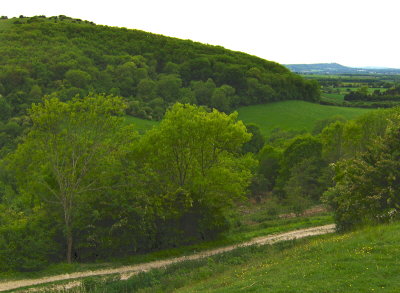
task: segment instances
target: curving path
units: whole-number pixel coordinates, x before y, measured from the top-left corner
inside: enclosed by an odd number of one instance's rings
[[[226,252],[231,251],[239,247],[244,247],[254,245],[259,245],[272,244],[278,242],[302,238],[310,236],[332,233],[335,231],[335,224],[327,225],[297,230],[288,232],[255,238],[249,241],[242,243],[225,247],[200,252],[189,256],[185,256],[169,259],[127,266],[111,269],[104,269],[92,271],[79,272],[68,274],[58,275],[36,279],[30,279],[11,281],[0,283],[0,291],[5,291],[25,287],[66,280],[70,280],[93,276],[97,276],[113,274],[120,274],[122,279],[127,279],[133,275],[156,268],[160,268],[175,263],[188,260],[195,260]],[[75,282],[75,284],[79,285],[79,282]]]

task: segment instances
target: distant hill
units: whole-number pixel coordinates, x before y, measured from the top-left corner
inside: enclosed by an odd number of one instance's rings
[[[337,63],[317,63],[315,64],[286,64],[285,66],[291,70],[292,72],[304,74],[390,74],[388,75],[395,74],[400,74],[400,69],[389,68],[379,67],[363,67],[357,68],[344,66]]]

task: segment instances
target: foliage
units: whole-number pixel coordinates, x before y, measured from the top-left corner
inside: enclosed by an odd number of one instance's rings
[[[161,120],[166,110],[176,102],[196,104],[214,108],[229,113],[240,106],[290,99],[297,99],[315,102],[319,100],[319,86],[313,81],[308,81],[297,76],[281,65],[250,55],[225,49],[219,46],[214,46],[147,33],[142,31],[96,25],[94,23],[61,15],[52,17],[39,16],[7,19],[0,19],[0,81],[0,121],[6,123],[11,119],[21,120],[26,114],[32,103],[41,103],[45,96],[55,94],[61,101],[65,102],[77,97],[83,98],[91,93],[120,96],[129,102],[125,114],[149,120]],[[13,141],[17,136],[7,137],[7,144],[0,144],[0,158],[15,148]],[[23,123],[18,124],[23,130],[28,126]],[[0,140],[4,140],[4,134],[0,133]]]
[[[59,210],[59,221],[64,223],[64,232],[67,244],[67,261],[72,262],[72,249],[75,226],[76,210],[82,197],[88,194],[97,192],[102,189],[111,187],[105,170],[108,170],[130,139],[129,133],[123,130],[122,119],[116,116],[122,114],[124,105],[121,99],[102,95],[97,95],[79,99],[74,99],[67,103],[62,102],[55,98],[47,98],[43,104],[33,105],[30,115],[33,125],[26,139],[19,145],[15,154],[11,156],[9,165],[11,169],[15,170],[16,178],[19,183],[20,191],[29,194],[33,197],[38,197],[38,201],[54,206],[54,210]]]
[[[54,238],[56,233],[54,225],[53,228],[46,218],[46,213],[42,210],[35,210],[35,216],[9,209],[4,206],[0,205],[1,214],[0,219],[0,263],[1,271],[12,271],[16,270],[23,271],[36,271],[44,268],[49,265],[50,261],[60,261],[58,256],[61,251],[60,247],[55,243]]]
[[[376,141],[366,152],[355,158],[350,160],[341,161],[334,165],[336,173],[335,180],[337,184],[326,193],[326,198],[333,206],[335,213],[336,220],[339,229],[344,230],[358,226],[368,224],[373,224],[390,221],[398,218],[400,203],[398,200],[399,186],[398,178],[400,178],[399,169],[399,153],[400,145],[398,125],[392,125],[387,131],[384,137]]]
[[[312,132],[313,135],[317,135],[322,132],[322,130],[331,124],[337,122],[346,122],[346,119],[343,117],[339,115],[335,115],[335,116],[330,117],[316,121],[313,129]]]
[[[259,126],[255,124],[251,123],[246,125],[247,131],[252,134],[250,141],[246,142],[243,146],[243,153],[247,153],[250,152],[256,154],[263,148],[265,141],[265,139],[261,133]]]
[[[122,116],[125,105],[121,98],[94,94],[83,99],[77,98],[65,103],[54,97],[47,98],[43,103],[34,105],[29,115],[33,124],[29,132],[15,152],[6,157],[0,171],[0,208],[9,209],[22,216],[0,222],[1,246],[8,255],[15,255],[16,263],[7,263],[4,259],[5,254],[0,254],[0,261],[4,263],[2,270],[33,270],[60,259],[53,255],[65,250],[67,262],[103,259],[176,246],[212,238],[229,228],[235,203],[244,198],[256,162],[252,156],[241,154],[242,145],[251,138],[242,122],[237,121],[237,113],[227,115],[216,110],[209,112],[204,108],[190,105],[177,104],[168,111],[165,119],[157,126],[139,138]],[[32,250],[44,246],[40,253],[18,252],[19,243],[37,241]],[[47,218],[46,225],[41,228],[38,223]],[[36,241],[36,235],[42,239]]]
[[[0,19],[1,23],[8,24],[0,32],[1,46],[0,93],[10,102],[18,92],[19,98],[11,103],[14,115],[24,114],[20,104],[30,104],[30,93],[35,93],[34,97],[39,99],[54,92],[67,101],[77,94],[82,97],[94,90],[99,93],[120,95],[127,99],[142,102],[141,109],[149,108],[144,119],[160,119],[154,106],[150,105],[149,101],[157,97],[164,100],[162,107],[164,113],[168,106],[180,100],[181,89],[193,90],[198,103],[229,112],[237,106],[289,99],[299,99],[311,101],[319,101],[319,86],[313,81],[308,81],[297,76],[281,65],[239,52],[235,52],[219,47],[147,33],[142,31],[96,25],[92,23],[63,16],[55,17],[34,17],[17,19]],[[200,89],[203,85],[207,87],[205,91]],[[36,56],[34,60],[30,56]]]
[[[277,149],[269,145],[265,145],[258,155],[259,157],[259,165],[258,172],[264,180],[262,186],[264,191],[271,191],[275,185],[275,182],[278,176],[281,165],[282,153]],[[260,192],[260,187],[258,187],[258,192]]]
[[[233,203],[242,197],[251,177],[250,169],[255,161],[249,156],[240,157],[239,153],[243,144],[251,138],[242,122],[236,121],[237,113],[227,115],[214,110],[209,113],[203,108],[189,105],[177,104],[169,110],[159,126],[147,132],[140,141],[138,156],[141,168],[149,168],[157,175],[152,177],[150,189],[168,202],[168,207],[161,215],[175,213],[178,221],[184,226],[185,236],[207,238],[217,231],[226,229],[226,221]]]
[[[369,93],[368,89],[369,88],[365,86],[360,88],[356,91],[351,91],[347,94],[344,96],[344,100],[347,101],[399,101],[400,99],[400,86],[398,85],[396,86],[388,89],[384,91],[376,90],[372,93]]]

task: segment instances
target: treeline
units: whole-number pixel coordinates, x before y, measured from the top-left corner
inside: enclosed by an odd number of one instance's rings
[[[192,105],[175,104],[166,114],[160,125],[142,135],[138,135],[131,126],[125,126],[123,115],[126,105],[121,98],[94,94],[82,99],[75,98],[65,103],[54,97],[34,106],[30,112],[32,126],[15,151],[0,162],[0,271],[15,270],[29,271],[42,268],[50,263],[62,261],[86,261],[121,256],[192,243],[213,238],[230,227],[235,204],[244,198],[257,162],[251,155],[242,155],[242,147],[251,137],[242,122],[237,120],[237,113],[228,115],[215,110],[211,111]]]
[[[396,85],[398,86],[390,88],[385,91],[381,92],[380,90],[376,90],[372,93],[369,93],[367,87],[363,87],[359,89],[356,91],[351,91],[347,94],[344,96],[344,100],[347,101],[371,101],[375,102],[390,101],[400,101],[400,86]]]

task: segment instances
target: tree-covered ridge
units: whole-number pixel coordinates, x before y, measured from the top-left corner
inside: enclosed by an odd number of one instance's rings
[[[231,51],[218,46],[206,45],[187,40],[166,37],[137,30],[96,25],[92,23],[61,16],[48,18],[39,16],[28,18],[0,19],[0,93],[10,107],[9,117],[22,115],[32,102],[40,101],[43,96],[57,92],[62,99],[68,100],[77,95],[84,96],[91,92],[119,95],[129,100],[128,114],[149,119],[160,119],[168,106],[178,101],[204,105],[228,112],[239,106],[280,100],[295,99],[314,101],[319,99],[318,87],[314,82],[305,80],[276,63],[243,53]]]

